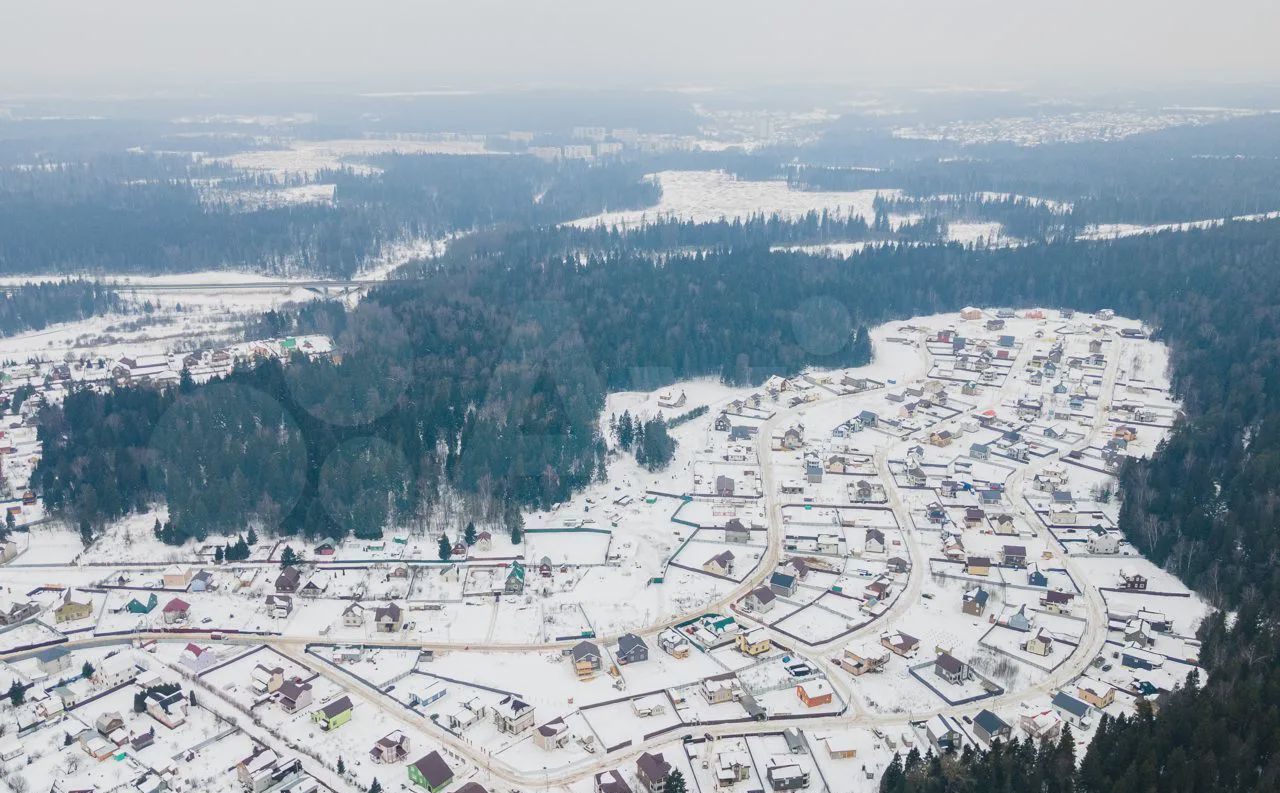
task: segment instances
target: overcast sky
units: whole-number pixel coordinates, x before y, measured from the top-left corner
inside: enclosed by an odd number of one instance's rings
[[[0,90],[7,94],[147,89],[160,86],[245,82],[319,82],[381,90],[542,85],[618,86],[726,85],[804,82],[867,84],[906,83],[980,86],[1049,84],[1126,88],[1200,81],[1280,81],[1280,3],[1275,0],[1070,0],[846,0],[842,2],[722,0],[455,0],[448,2],[389,0],[14,0],[0,8]]]

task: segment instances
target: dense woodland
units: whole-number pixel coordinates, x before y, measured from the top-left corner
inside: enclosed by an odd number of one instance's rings
[[[0,299],[0,337],[31,330],[40,330],[51,324],[79,320],[121,309],[121,301],[116,293],[94,282],[83,280],[33,283],[7,288]]]
[[[300,204],[239,211],[233,204],[204,202],[198,181],[216,180],[219,194],[264,190],[300,182],[296,179],[276,183],[260,177],[238,175],[219,165],[192,165],[187,157],[136,154],[100,157],[78,164],[48,164],[26,169],[0,169],[0,273],[146,273],[233,269],[319,276],[350,276],[377,255],[384,245],[406,239],[439,238],[453,232],[491,225],[559,222],[606,210],[642,207],[656,202],[660,189],[632,165],[589,166],[580,162],[549,163],[527,156],[383,155],[369,160],[380,172],[366,176],[349,169],[320,173],[309,181],[336,184],[333,205]]]

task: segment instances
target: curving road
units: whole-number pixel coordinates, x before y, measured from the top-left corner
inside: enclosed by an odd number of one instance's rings
[[[1088,618],[1078,646],[1067,660],[1032,686],[965,706],[945,706],[908,713],[868,713],[857,700],[850,678],[826,657],[834,649],[891,623],[919,600],[927,563],[902,497],[887,466],[889,448],[900,441],[891,438],[873,452],[876,465],[912,561],[908,581],[885,615],[851,635],[799,653],[824,670],[849,708],[844,714],[821,718],[771,719],[766,726],[770,732],[792,725],[800,728],[900,726],[939,714],[960,717],[983,710],[1014,706],[1028,697],[1051,693],[1077,677],[1100,651],[1106,639],[1106,605],[1101,593],[1073,558],[1063,550],[1061,562],[1081,587]],[[440,729],[435,724],[324,663],[302,657],[307,645],[332,643],[332,638],[318,635],[263,636],[228,634],[219,630],[177,634],[158,631],[141,631],[117,636],[73,639],[61,646],[71,649],[138,640],[214,642],[235,645],[266,645],[329,678],[356,697],[392,717],[428,732],[434,739],[507,784],[526,787],[566,784],[620,765],[639,754],[669,742],[682,733],[678,729],[609,755],[591,756],[547,771],[518,768]],[[847,395],[779,411],[761,426],[754,443],[760,467],[768,527],[766,549],[753,572],[717,600],[688,613],[671,617],[632,632],[650,636],[709,611],[723,611],[766,580],[781,558],[784,527],[770,441],[774,429],[784,420],[790,423],[811,408],[861,395]],[[375,641],[377,645],[418,649],[525,653],[561,649],[578,641],[511,643],[494,642],[476,643],[396,640],[391,638]],[[1006,481],[1007,498],[1046,542],[1046,547],[1053,547],[1054,541],[1037,516],[1030,514],[1021,495],[1025,479],[1061,457],[1057,454],[1019,468]],[[1072,448],[1080,449],[1092,443],[1105,424],[1104,397],[1110,398],[1116,380],[1120,357],[1119,350],[1108,363],[1095,419],[1085,439]],[[714,736],[740,734],[754,723],[747,721],[723,725],[685,725],[687,731]],[[1014,382],[1008,382],[984,402],[984,407],[998,404],[1013,392]],[[918,349],[926,373],[932,359],[923,345]],[[0,653],[0,660],[15,660],[32,653]],[[1013,364],[1015,372],[1030,348],[1025,347]],[[609,642],[617,636],[600,636],[598,641]]]

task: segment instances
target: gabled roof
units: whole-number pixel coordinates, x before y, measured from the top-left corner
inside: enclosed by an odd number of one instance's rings
[[[776,572],[771,575],[770,584],[785,588],[790,588],[794,586],[796,581],[796,576],[780,572]]]
[[[571,649],[571,654],[575,662],[585,660],[591,660],[600,658],[600,653],[599,649],[594,643],[585,640],[580,642]]]
[[[620,636],[618,640],[619,655],[627,656],[639,649],[643,649],[647,650],[647,645],[641,637],[633,633],[628,633]]]
[[[763,604],[771,602],[777,598],[771,589],[765,586],[761,586],[753,590],[750,595],[756,599],[759,603]]]
[[[351,710],[353,706],[351,701],[347,695],[343,695],[324,706],[321,710],[326,718],[331,719],[339,715],[344,712]]]
[[[412,764],[420,773],[432,788],[446,784],[453,776],[452,770],[437,751],[433,751]]]
[[[1052,704],[1056,707],[1069,713],[1078,718],[1082,718],[1088,714],[1089,710],[1089,706],[1082,701],[1062,692],[1057,692],[1052,699]]]
[[[943,670],[953,674],[958,674],[962,672],[964,668],[963,662],[946,652],[941,652],[934,663]]]
[[[666,761],[661,753],[653,754],[645,751],[636,761],[637,770],[646,780],[653,781],[665,779],[671,770],[670,764]]]
[[[994,735],[1002,731],[1010,729],[1010,725],[1004,721],[992,711],[984,709],[974,717],[974,724],[980,727],[990,735]]]

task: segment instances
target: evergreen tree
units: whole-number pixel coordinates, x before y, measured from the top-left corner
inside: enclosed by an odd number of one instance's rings
[[[382,793],[383,789],[379,780],[375,778],[370,785],[368,789],[368,793]]]
[[[346,773],[346,769],[345,764],[343,759],[340,755],[337,760],[337,774],[342,775]]]
[[[215,547],[214,558],[215,563],[219,564],[223,563],[225,556],[224,547],[220,545]]]
[[[665,783],[664,788],[665,793],[687,793],[686,781],[681,771],[677,769],[673,769],[668,776]]]
[[[91,678],[95,671],[94,667],[90,662],[86,661],[83,665],[81,671],[81,676],[83,679],[87,679]]]
[[[7,693],[10,703],[15,707],[24,703],[26,688],[14,678]]]
[[[442,533],[438,543],[438,556],[441,561],[448,561],[452,555],[452,544],[447,535]]]
[[[464,539],[465,544],[469,547],[475,545],[477,538],[477,534],[475,526],[473,522],[468,522],[465,528]]]
[[[248,545],[253,546],[259,542],[258,536],[251,525],[248,529],[246,541]]]
[[[280,562],[280,567],[282,568],[296,565],[298,562],[298,558],[296,553],[291,546],[286,545],[281,553]]]

